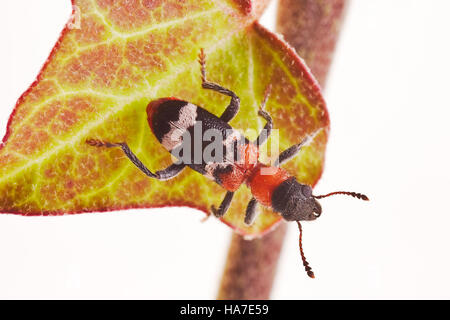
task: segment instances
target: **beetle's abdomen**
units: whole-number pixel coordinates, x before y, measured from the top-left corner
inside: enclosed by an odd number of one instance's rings
[[[173,98],[162,98],[149,103],[147,110],[148,121],[152,131],[161,144],[169,151],[181,143],[182,134],[189,128],[193,126],[197,118],[196,106],[187,102]]]
[[[168,151],[172,151],[176,147],[180,145],[183,141],[182,137],[185,135],[187,140],[191,140],[192,144],[200,143],[198,151],[202,151],[207,144],[203,146],[201,143],[204,139],[208,140],[211,134],[221,136],[221,140],[225,141],[226,137],[233,131],[232,127],[208,111],[191,103],[173,98],[163,98],[150,102],[147,108],[148,121],[153,133],[156,137]]]
[[[148,121],[153,133],[165,148],[174,156],[193,169],[214,180],[229,190],[235,191],[245,178],[246,166],[240,165],[239,157],[242,153],[246,159],[249,147],[245,147],[249,141],[227,123],[206,110],[191,103],[173,98],[163,98],[150,103],[147,109]]]

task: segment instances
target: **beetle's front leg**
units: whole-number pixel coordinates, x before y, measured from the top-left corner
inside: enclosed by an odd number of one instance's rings
[[[162,181],[171,179],[175,177],[185,168],[185,164],[181,163],[175,163],[163,170],[157,171],[156,173],[152,173],[137,157],[130,149],[126,143],[114,143],[106,142],[99,140],[89,139],[85,142],[91,146],[100,147],[108,147],[106,148],[120,147],[128,158],[145,174],[150,177]]]
[[[266,90],[265,93],[263,101],[259,109],[258,114],[260,116],[264,119],[266,120],[266,124],[256,140],[254,142],[257,146],[261,146],[262,145],[266,142],[270,135],[273,127],[273,122],[272,118],[269,113],[265,110],[265,106],[269,97],[271,90],[271,86],[269,85]]]
[[[229,208],[234,195],[234,192],[232,192],[228,191],[218,209],[215,208],[215,206],[212,206],[211,209],[212,213],[218,218],[219,218],[223,217]]]
[[[300,143],[292,146],[281,153],[276,161],[275,162],[273,166],[278,167],[282,164],[288,161],[297,155],[304,145],[305,145],[310,142],[311,138],[308,136]]]
[[[238,96],[234,92],[219,85],[215,83],[207,81],[206,74],[206,56],[202,47],[199,57],[199,62],[201,66],[201,71],[202,87],[205,89],[210,89],[231,97],[231,101],[223,113],[220,117],[220,119],[226,122],[231,121],[235,117],[239,110],[240,106],[240,100]]]

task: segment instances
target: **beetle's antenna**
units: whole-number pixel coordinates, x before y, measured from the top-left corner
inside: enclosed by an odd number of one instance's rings
[[[314,198],[319,199],[335,195],[340,194],[342,194],[354,197],[365,201],[369,201],[369,198],[365,195],[360,193],[341,191],[336,191],[338,192],[333,192],[325,195],[313,196]]]
[[[306,259],[303,251],[302,244],[302,227],[300,222],[298,220],[297,222],[299,230],[299,244],[300,252],[303,264],[303,266],[304,266],[308,276],[311,278],[315,278],[314,271],[313,273],[312,269]]]

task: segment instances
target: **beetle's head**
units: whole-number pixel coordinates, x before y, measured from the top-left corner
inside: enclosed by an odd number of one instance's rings
[[[282,182],[273,192],[272,197],[272,206],[274,210],[280,213],[285,220],[290,221],[309,221],[317,219],[321,215],[322,211],[321,206],[317,200],[323,198],[339,194],[348,195],[363,200],[369,200],[368,197],[360,193],[341,191],[334,192],[324,195],[316,196],[312,194],[312,188],[308,185],[302,184],[297,181],[294,176]]]
[[[309,221],[317,219],[322,214],[322,209],[320,204],[312,194],[312,189],[309,185],[300,184],[293,176],[280,184],[274,191],[272,195],[272,206],[275,211],[279,212],[284,219],[288,221]]]
[[[305,257],[302,246],[302,229],[300,221],[309,221],[317,219],[322,214],[322,209],[317,199],[319,199],[338,194],[348,195],[363,200],[369,200],[368,197],[360,193],[340,191],[318,196],[314,196],[312,193],[312,189],[309,185],[300,184],[293,176],[283,182],[273,191],[272,198],[272,206],[274,210],[280,213],[285,220],[290,221],[297,221],[300,233],[299,236],[299,247],[303,265],[309,277],[314,278],[314,274]]]

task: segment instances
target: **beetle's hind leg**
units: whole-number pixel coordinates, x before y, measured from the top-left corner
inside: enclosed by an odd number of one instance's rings
[[[126,143],[114,143],[106,142],[99,140],[89,139],[85,142],[91,146],[111,148],[116,147],[120,147],[125,154],[133,163],[137,167],[145,174],[150,177],[162,181],[171,179],[175,177],[185,168],[185,164],[181,163],[175,163],[163,170],[157,171],[156,173],[152,173],[137,157],[130,149]]]
[[[258,114],[260,116],[264,119],[266,120],[266,124],[256,140],[254,142],[257,146],[261,146],[262,145],[266,142],[270,135],[273,128],[273,122],[272,118],[269,113],[265,110],[265,106],[269,97],[271,90],[271,85],[269,85],[266,89],[265,93],[264,98],[259,109]]]
[[[199,57],[199,62],[201,66],[201,71],[202,87],[205,89],[210,89],[231,97],[231,101],[223,113],[220,117],[220,119],[226,122],[230,121],[235,117],[239,110],[240,106],[240,98],[232,91],[223,87],[218,84],[208,81],[206,75],[206,56],[202,47]]]
[[[231,204],[234,194],[234,192],[228,191],[218,209],[215,208],[215,206],[212,206],[211,209],[212,213],[218,218],[219,218],[223,217],[229,208]]]

